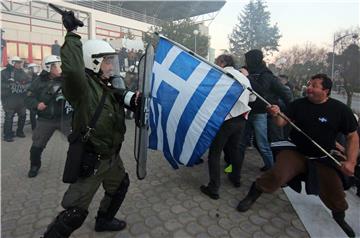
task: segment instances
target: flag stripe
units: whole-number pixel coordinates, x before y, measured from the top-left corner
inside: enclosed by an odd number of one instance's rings
[[[183,114],[186,107],[192,97],[201,84],[201,80],[205,78],[211,68],[206,63],[201,63],[192,74],[187,81],[183,81],[182,79],[178,79],[182,83],[176,85],[176,87],[185,88],[187,89],[181,91],[176,101],[174,106],[175,110],[171,110],[169,117],[168,122],[166,129],[168,132],[169,138],[168,136],[169,141],[170,151],[174,151],[174,145],[176,144],[175,139],[179,120]],[[187,128],[182,128],[182,130],[187,130]],[[172,73],[168,76],[171,77]],[[197,108],[193,109],[197,111]]]
[[[167,55],[170,50],[173,46],[170,42],[162,38],[161,37],[158,43],[158,46],[162,46],[156,49],[155,61],[159,63],[160,64],[162,64],[163,61]]]
[[[214,138],[217,132],[225,118],[229,109],[220,105],[231,105],[229,108],[231,109],[236,102],[232,104],[232,98],[240,96],[244,89],[236,87],[230,87],[228,93],[221,101],[209,120],[200,137],[195,146],[198,150],[194,150],[188,162],[187,162],[189,166],[193,165],[205,152],[210,145],[212,141],[210,138]],[[221,119],[218,115],[225,115],[225,117]],[[237,83],[234,81],[233,85]]]
[[[158,138],[156,128],[157,128],[156,125],[158,125],[159,117],[159,112],[157,99],[153,97],[151,101],[150,102],[150,112],[149,123],[150,127],[149,140],[149,148],[154,149],[154,150],[158,149]]]
[[[158,90],[157,93],[157,97],[161,104],[160,104],[162,109],[161,114],[161,127],[166,129],[166,125],[168,121],[168,117],[176,99],[179,93],[179,92],[170,85],[163,81],[160,85]],[[172,165],[174,168],[174,164],[177,168],[177,165],[175,161],[173,161],[173,156],[172,156],[169,148],[167,131],[162,129],[163,133],[163,146],[162,150],[163,150],[165,156]]]
[[[244,90],[239,83],[225,74],[199,58],[197,58],[165,39],[161,37],[157,47],[153,71],[153,77],[151,87],[151,92],[149,124],[149,148],[163,151],[165,157],[173,168],[178,168],[178,164],[192,165],[197,161],[210,145],[217,132],[225,118]]]
[[[238,98],[243,90],[242,87],[238,87],[239,84],[233,80],[229,80],[228,76],[222,75],[213,89],[216,93],[211,92],[198,112],[198,116],[192,120],[197,122],[190,125],[189,132],[185,138],[183,147],[188,149],[182,151],[180,158],[181,163],[188,164],[193,159],[195,155],[199,155],[199,157],[204,153],[211,143],[227,114],[223,112],[229,112],[235,102],[234,98]],[[229,104],[224,104],[225,97],[232,102]],[[195,154],[193,153],[194,147],[199,152]],[[205,114],[208,117],[204,117]]]
[[[182,153],[185,137],[194,119],[197,114],[198,109],[202,106],[208,96],[220,78],[221,77],[221,73],[215,69],[211,69],[206,76],[194,93],[189,101],[186,106],[179,120],[176,132],[174,147],[173,153],[176,160],[180,162],[180,154]]]
[[[200,61],[196,59],[192,56],[185,52],[181,52],[176,58],[173,62],[169,69],[170,71],[174,73],[182,79],[186,81],[200,63]]]

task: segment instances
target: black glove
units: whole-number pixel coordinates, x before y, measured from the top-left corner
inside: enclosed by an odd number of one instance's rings
[[[136,95],[138,92],[137,90],[134,95],[132,97],[130,101],[130,104],[131,108],[137,109],[135,108],[140,107],[141,107],[142,93],[139,92],[139,96],[137,98]]]
[[[131,107],[135,110],[133,110],[134,114],[134,118],[136,126],[140,127],[142,126],[141,119],[142,98],[142,94],[140,93],[138,97],[136,97],[136,92],[133,97],[132,96],[130,103],[131,103]]]
[[[78,20],[74,15],[74,12],[72,11],[64,11],[63,15],[62,16],[62,21],[64,26],[68,32],[70,32],[77,29],[78,26],[82,27],[84,25],[82,21]]]

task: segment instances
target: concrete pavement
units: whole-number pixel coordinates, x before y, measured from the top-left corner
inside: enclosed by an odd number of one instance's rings
[[[150,151],[148,161],[148,174],[145,180],[140,181],[136,179],[135,162],[133,157],[134,127],[133,121],[127,121],[128,129],[121,153],[122,158],[130,176],[131,182],[128,193],[117,217],[121,219],[125,219],[128,225],[125,230],[117,233],[111,232],[96,233],[93,229],[94,225],[94,220],[100,200],[104,191],[100,188],[89,208],[89,215],[81,228],[73,233],[72,237],[76,238],[97,237],[103,238],[118,237],[195,237],[199,238],[210,237],[308,237],[309,236],[282,189],[273,194],[266,194],[261,197],[251,210],[245,213],[239,213],[235,209],[240,198],[245,196],[252,182],[258,174],[262,163],[257,152],[248,150],[243,170],[242,186],[235,189],[223,174],[219,200],[212,200],[201,193],[199,189],[200,185],[208,182],[207,162],[192,168],[184,168],[174,171],[165,160],[159,152]],[[46,227],[62,209],[60,202],[67,185],[61,182],[62,174],[67,147],[66,139],[58,132],[54,134],[43,154],[42,167],[38,176],[32,179],[27,178],[29,163],[29,151],[31,144],[31,128],[27,125],[25,131],[27,138],[15,138],[15,143],[1,142],[2,177],[1,204],[1,238],[38,238],[45,231]]]

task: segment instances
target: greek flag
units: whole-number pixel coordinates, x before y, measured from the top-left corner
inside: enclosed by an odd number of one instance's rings
[[[160,40],[156,50],[151,88],[149,126],[149,148],[151,149],[163,151],[165,157],[174,169],[178,168],[178,164],[182,164],[187,166],[191,166],[196,163],[207,150],[227,115],[240,96],[244,89],[242,85],[208,63],[188,53],[165,38],[160,37]]]

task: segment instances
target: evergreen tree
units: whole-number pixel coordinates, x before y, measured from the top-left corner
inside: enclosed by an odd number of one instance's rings
[[[243,12],[239,14],[238,19],[240,23],[236,24],[229,38],[230,42],[230,50],[233,54],[238,55],[242,55],[248,51],[252,49],[260,49],[266,54],[272,51],[278,51],[278,42],[281,36],[278,28],[276,24],[274,26],[270,26],[270,13],[266,9],[267,6],[260,0],[256,0],[256,2],[251,1],[250,3],[246,5]]]

